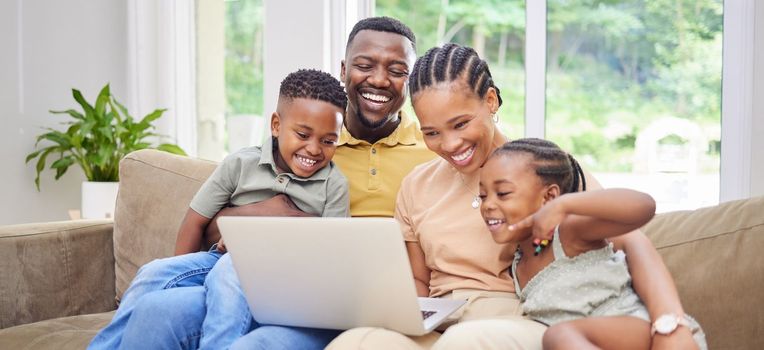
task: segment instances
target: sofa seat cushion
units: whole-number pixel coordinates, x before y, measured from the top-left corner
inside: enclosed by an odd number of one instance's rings
[[[38,350],[79,349],[84,349],[101,328],[105,327],[114,315],[114,311],[102,313],[65,317],[12,327],[0,330],[0,349],[14,349],[19,350],[34,349]]]

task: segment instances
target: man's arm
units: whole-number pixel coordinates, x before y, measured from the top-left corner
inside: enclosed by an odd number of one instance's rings
[[[203,238],[206,246],[210,246],[216,242],[220,241],[221,237],[217,223],[217,218],[223,216],[280,216],[303,217],[314,216],[301,211],[286,194],[279,194],[269,199],[259,202],[236,207],[229,207],[221,209],[212,219],[209,225],[207,225]]]

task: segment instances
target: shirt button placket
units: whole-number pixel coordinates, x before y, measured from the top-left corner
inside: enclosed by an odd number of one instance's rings
[[[380,183],[380,179],[377,175],[379,166],[378,145],[371,145],[370,151],[369,174],[371,175],[369,178],[369,190],[378,190]]]
[[[280,175],[276,177],[276,184],[275,182],[276,191],[283,193],[285,193],[285,189],[289,181],[289,179],[284,175]]]

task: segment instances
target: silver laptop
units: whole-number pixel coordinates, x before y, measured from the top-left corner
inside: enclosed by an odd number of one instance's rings
[[[232,259],[253,316],[257,323],[341,330],[365,326],[386,328],[410,335],[421,335],[431,331],[466,301],[434,298],[418,298],[404,242],[397,221],[387,218],[299,218],[277,217],[220,217],[218,224]]]

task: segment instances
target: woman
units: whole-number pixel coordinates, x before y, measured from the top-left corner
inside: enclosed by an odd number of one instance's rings
[[[374,328],[360,328],[347,331],[330,344],[329,348],[429,348],[541,348],[541,339],[546,327],[522,317],[522,310],[507,269],[511,262],[515,247],[494,242],[479,212],[478,181],[480,168],[491,153],[508,140],[496,127],[496,113],[502,102],[499,89],[494,85],[488,66],[473,49],[453,44],[431,49],[417,61],[409,78],[409,87],[413,105],[428,148],[441,157],[419,166],[405,178],[398,195],[396,217],[401,224],[418,292],[422,296],[467,299],[468,303],[451,317],[450,324],[464,322],[451,328],[440,337],[436,332],[420,337],[407,337],[389,330]],[[616,248],[625,250],[636,291],[644,301],[653,320],[667,313],[684,314],[673,281],[654,248],[642,233],[636,231],[613,240]],[[692,348],[694,344],[689,330],[680,326],[674,333],[653,337],[653,348]],[[587,172],[586,177],[587,188],[602,188]]]

